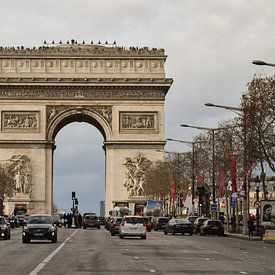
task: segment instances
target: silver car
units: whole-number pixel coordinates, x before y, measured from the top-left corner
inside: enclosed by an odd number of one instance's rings
[[[125,216],[122,220],[122,221],[119,228],[119,236],[121,239],[128,236],[134,236],[141,237],[141,239],[146,239],[146,224],[143,217],[139,216]]]

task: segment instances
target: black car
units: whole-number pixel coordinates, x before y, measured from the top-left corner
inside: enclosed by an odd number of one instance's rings
[[[171,219],[165,227],[164,229],[164,233],[166,236],[169,232],[170,233],[174,235],[177,233],[184,235],[185,233],[190,235],[191,237],[193,234],[194,228],[191,222],[187,219],[180,219],[174,218],[176,219]]]
[[[51,215],[45,214],[34,214],[36,215],[31,215],[25,223],[23,227],[22,236],[22,242],[24,243],[28,243],[32,240],[49,240],[53,243],[57,243],[57,227],[54,225],[53,220]]]
[[[204,221],[203,225],[200,228],[200,235],[206,236],[208,234],[212,234],[220,236],[223,236],[224,234],[224,228],[221,221],[219,220],[213,219],[209,219],[205,221]]]
[[[152,226],[155,231],[157,231],[161,229],[164,229],[168,223],[169,222],[169,218],[167,217],[154,217],[152,220],[152,224],[153,224]]]
[[[18,215],[16,216],[18,219],[20,227],[21,226],[25,225],[24,224],[24,220],[25,222],[27,220],[29,216],[23,215]]]
[[[88,227],[94,227],[98,229],[100,229],[100,222],[98,216],[92,215],[88,215],[88,214],[84,216],[82,222],[82,228],[85,229]]]
[[[0,216],[0,238],[4,238],[5,240],[10,239],[10,225],[8,221],[2,216]]]
[[[58,214],[54,214],[52,215],[53,221],[53,222],[56,226],[61,227],[62,227],[63,224],[61,216]]]
[[[204,222],[205,221],[209,218],[205,217],[198,217],[194,222],[194,234],[196,234],[200,232],[200,228]]]
[[[122,217],[118,217],[114,218],[112,223],[110,225],[110,230],[109,230],[112,236],[116,235],[114,234],[119,234],[119,228],[120,224],[122,221]]]
[[[19,226],[19,221],[17,217],[18,216],[9,216],[7,219],[7,220],[10,224],[11,229],[12,228],[16,228],[14,227],[18,228]]]

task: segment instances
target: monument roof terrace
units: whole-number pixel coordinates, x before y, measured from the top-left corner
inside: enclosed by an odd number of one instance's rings
[[[104,45],[96,44],[46,44],[39,47],[26,47],[22,46],[12,47],[4,47],[0,46],[0,57],[4,57],[29,56],[27,57],[43,56],[47,55],[49,57],[61,56],[76,57],[76,56],[83,57],[109,57],[113,56],[118,57],[151,57],[166,58],[164,53],[164,49],[152,48],[144,47],[140,48],[136,47],[129,47],[129,48],[118,46],[115,44],[108,44]]]

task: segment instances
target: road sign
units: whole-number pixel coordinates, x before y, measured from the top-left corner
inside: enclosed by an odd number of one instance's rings
[[[213,212],[217,212],[217,204],[216,203],[212,203],[210,207],[212,213]]]
[[[230,198],[230,208],[235,208],[236,206],[236,197],[235,197],[231,195]]]

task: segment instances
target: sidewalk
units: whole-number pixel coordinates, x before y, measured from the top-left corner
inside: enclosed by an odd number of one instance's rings
[[[256,236],[250,237],[248,235],[244,235],[240,233],[235,233],[225,232],[225,236],[233,238],[244,239],[244,240],[257,241],[263,241],[261,237],[260,236]]]

